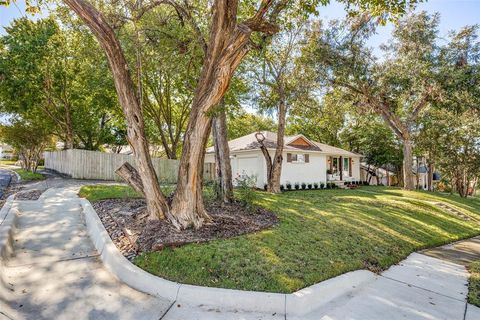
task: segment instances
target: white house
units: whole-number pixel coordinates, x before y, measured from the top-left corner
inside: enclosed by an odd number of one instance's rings
[[[0,143],[0,159],[10,159],[12,158],[13,148],[10,146],[6,144],[2,143]]]
[[[360,163],[361,155],[328,145],[313,141],[302,135],[286,136],[284,140],[283,160],[281,178],[281,184],[310,183],[318,183],[335,182],[340,184],[346,181],[360,181]],[[262,188],[267,180],[267,169],[265,160],[254,132],[248,135],[229,141],[230,154],[233,178],[244,175],[257,176],[257,187]],[[261,132],[265,138],[264,144],[273,158],[276,147],[276,133],[268,132]],[[205,162],[214,164],[214,147],[209,147],[206,152]]]

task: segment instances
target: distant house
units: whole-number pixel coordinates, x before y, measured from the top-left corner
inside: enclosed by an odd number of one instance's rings
[[[9,145],[1,143],[0,144],[0,159],[11,159],[13,156],[13,148]]]
[[[281,178],[281,184],[310,183],[319,183],[334,182],[341,185],[345,181],[360,181],[360,161],[362,155],[328,145],[313,141],[300,134],[292,136],[286,136],[284,140],[283,160]],[[229,143],[230,154],[233,178],[244,175],[257,176],[257,187],[262,188],[267,181],[267,171],[266,162],[254,133],[227,142]],[[261,132],[265,138],[264,144],[273,158],[275,152],[277,135],[272,132]],[[214,148],[210,147],[206,151],[205,162],[214,164]]]
[[[369,184],[373,185],[377,185],[392,186],[397,184],[398,180],[397,173],[391,168],[386,168],[378,167],[362,162],[361,165],[361,180],[369,182]]]

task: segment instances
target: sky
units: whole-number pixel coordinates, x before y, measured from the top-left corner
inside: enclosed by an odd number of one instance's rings
[[[453,30],[457,30],[466,25],[480,24],[480,0],[431,0],[419,5],[416,10],[418,11],[423,10],[430,13],[439,12],[441,17],[440,24],[440,37],[446,37],[449,31]],[[4,26],[8,25],[12,20],[26,14],[24,10],[24,4],[23,0],[18,0],[16,4],[13,4],[8,7],[0,7],[0,34],[5,34]],[[332,19],[341,18],[345,16],[344,6],[333,0],[329,5],[320,8],[320,16],[325,19]],[[378,28],[378,34],[370,39],[369,45],[375,48],[386,41],[390,36],[392,29],[392,25],[388,24],[387,26]]]

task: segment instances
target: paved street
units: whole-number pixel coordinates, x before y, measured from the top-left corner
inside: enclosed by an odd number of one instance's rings
[[[9,186],[10,183],[12,178],[12,174],[11,171],[3,169],[0,169],[0,197],[2,197],[5,189]]]

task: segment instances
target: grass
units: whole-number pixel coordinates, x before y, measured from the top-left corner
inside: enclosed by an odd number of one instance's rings
[[[475,305],[479,307],[480,307],[480,260],[470,264],[468,268],[470,273],[469,286],[468,303]]]
[[[143,197],[143,195],[135,191],[132,187],[124,185],[90,185],[90,186],[82,186],[79,192],[79,196],[85,198],[91,202],[107,199],[114,199],[135,198],[139,198]],[[173,191],[173,185],[165,185],[160,187],[165,194],[168,194]]]
[[[46,178],[41,174],[37,172],[32,172],[22,169],[14,169],[14,170],[21,178],[24,182],[25,181],[42,180]]]
[[[15,165],[16,161],[17,160],[0,160],[0,165],[12,166]]]
[[[297,192],[287,192],[276,195],[258,191],[257,204],[277,213],[281,223],[268,230],[243,236],[200,244],[192,244],[173,249],[168,249],[158,252],[143,253],[135,259],[135,264],[151,273],[182,283],[249,290],[288,293],[347,272],[360,269],[382,270],[398,262],[416,250],[439,245],[480,234],[480,199],[463,199],[457,196],[415,191],[409,192],[394,188],[380,187],[364,187],[358,190],[316,190]],[[430,202],[445,202],[473,218],[468,222],[437,207]]]
[[[93,202],[105,199],[120,198],[138,198],[142,197],[142,195],[133,190],[131,187],[122,185],[93,185],[91,186],[84,186],[80,189],[79,196],[87,199],[92,202]]]

